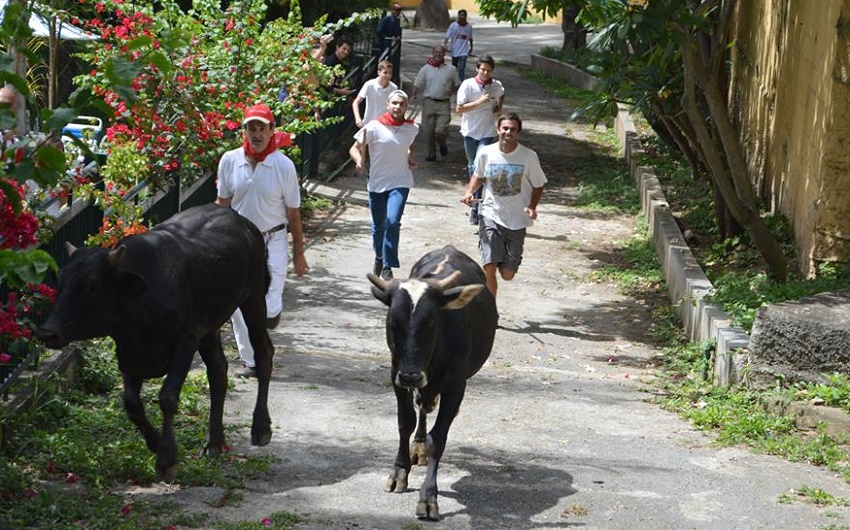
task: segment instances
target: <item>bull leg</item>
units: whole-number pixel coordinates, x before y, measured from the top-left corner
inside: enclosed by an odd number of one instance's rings
[[[266,325],[266,308],[264,296],[254,297],[240,307],[249,332],[249,339],[254,351],[258,385],[256,402],[253,414],[251,432],[251,444],[257,446],[263,446],[269,443],[272,435],[270,414],[268,408],[268,398],[274,350]]]
[[[462,379],[458,381],[452,382],[447,381],[444,385],[441,395],[442,402],[439,409],[435,423],[428,435],[426,445],[428,457],[426,476],[420,489],[420,497],[416,510],[416,516],[421,519],[436,521],[440,519],[437,495],[438,497],[437,476],[438,468],[446,443],[449,429],[459,409],[465,392],[466,380]]]
[[[435,396],[431,396],[427,389],[421,389],[416,391],[416,401],[419,411],[419,417],[413,443],[411,447],[411,452],[414,465],[423,466],[427,465],[426,434],[427,436],[427,415],[434,410],[439,400],[439,394]]]
[[[216,331],[202,338],[199,344],[199,353],[206,366],[206,372],[210,390],[210,406],[208,431],[203,451],[204,454],[212,457],[219,456],[225,442],[223,424],[223,412],[227,386],[227,362],[221,344],[219,330]]]
[[[413,443],[411,446],[411,456],[414,464],[418,466],[424,466],[428,463],[426,443],[427,423],[427,413],[425,407],[420,405],[419,408],[418,420]]]
[[[407,489],[409,472],[411,467],[411,461],[409,443],[410,437],[416,425],[416,415],[413,403],[412,391],[393,385],[397,402],[397,407],[399,438],[399,446],[393,469],[385,484],[385,491],[401,493]],[[392,378],[395,380],[395,373]]]
[[[172,361],[159,394],[159,403],[163,419],[163,423],[156,463],[156,470],[159,476],[166,480],[172,478],[176,468],[177,458],[177,448],[173,430],[174,418],[178,409],[180,393],[191,365],[191,361],[198,346],[188,338],[176,342],[172,355]]]
[[[147,419],[144,407],[140,397],[143,379],[122,374],[124,391],[123,392],[123,398],[125,409],[130,419],[137,427],[141,432],[150,451],[154,453],[158,453],[159,439],[159,433]]]

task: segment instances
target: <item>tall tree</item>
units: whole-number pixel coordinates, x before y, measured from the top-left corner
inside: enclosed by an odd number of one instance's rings
[[[613,114],[620,102],[632,105],[642,113],[660,136],[674,143],[689,161],[695,176],[708,180],[712,187],[719,233],[725,237],[743,229],[764,259],[773,278],[783,282],[787,277],[787,259],[778,240],[768,227],[762,214],[745,159],[743,146],[730,114],[727,97],[729,68],[730,26],[736,0],[575,0],[582,5],[578,21],[599,34],[591,45],[598,55],[598,61],[593,69],[600,81],[592,98],[580,111],[596,118]],[[483,13],[518,24],[527,18],[529,5],[550,14],[564,4],[564,0],[479,0]]]
[[[564,38],[562,46],[563,50],[581,48],[585,47],[586,28],[577,20],[577,16],[586,2],[582,0],[476,0],[481,16],[491,16],[501,21],[510,21],[514,26],[525,21],[535,13],[542,13],[545,17],[554,18],[560,13],[562,17],[562,27]]]

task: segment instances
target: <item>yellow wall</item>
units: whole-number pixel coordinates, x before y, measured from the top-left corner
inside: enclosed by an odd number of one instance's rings
[[[738,3],[730,106],[739,124],[751,171],[761,195],[772,210],[791,218],[801,258],[800,271],[812,274],[818,261],[850,261],[850,108],[850,29],[850,0],[817,0],[817,9],[812,9],[811,0],[763,0]]]

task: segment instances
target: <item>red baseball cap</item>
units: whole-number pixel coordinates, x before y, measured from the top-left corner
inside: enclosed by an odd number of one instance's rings
[[[244,125],[251,120],[257,120],[269,125],[274,125],[275,121],[271,110],[266,104],[257,104],[247,109],[244,116],[242,124]]]

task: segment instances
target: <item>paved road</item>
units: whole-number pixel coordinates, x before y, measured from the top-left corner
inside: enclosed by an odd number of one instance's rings
[[[850,523],[847,509],[779,503],[779,495],[804,485],[821,487],[840,497],[850,497],[850,487],[828,471],[734,448],[715,449],[709,436],[695,431],[679,418],[647,402],[646,381],[653,376],[652,359],[658,353],[647,331],[652,318],[642,301],[624,298],[612,285],[590,281],[587,274],[616,256],[620,243],[634,232],[634,220],[625,216],[584,213],[570,206],[576,183],[566,176],[591,146],[581,141],[588,132],[564,121],[569,112],[510,68],[500,66],[495,73],[508,88],[507,104],[528,118],[522,141],[539,150],[544,169],[561,184],[550,186],[540,208],[540,220],[529,232],[526,257],[515,281],[501,286],[498,302],[502,323],[490,361],[470,383],[462,409],[452,429],[438,479],[442,521],[419,524],[413,516],[424,470],[413,469],[409,491],[395,495],[382,491],[397,445],[394,397],[388,380],[389,359],[384,338],[384,307],[371,296],[365,274],[372,265],[368,211],[362,205],[364,178],[348,173],[328,187],[312,189],[345,199],[324,217],[310,221],[307,253],[312,272],[287,284],[283,322],[273,335],[278,355],[270,393],[275,435],[267,447],[250,448],[246,427],[230,440],[234,452],[275,456],[270,475],[252,482],[241,503],[213,510],[209,507],[222,493],[214,489],[192,488],[168,494],[188,511],[202,511],[214,519],[256,521],[276,511],[294,511],[309,517],[298,529],[476,529],[701,530],[780,529],[811,530]],[[476,239],[466,221],[466,210],[458,201],[464,185],[464,160],[456,130],[448,159],[421,166],[404,220],[401,259],[405,271],[426,251],[451,243],[475,256]],[[255,385],[239,381],[228,398],[226,424],[249,422]]]

